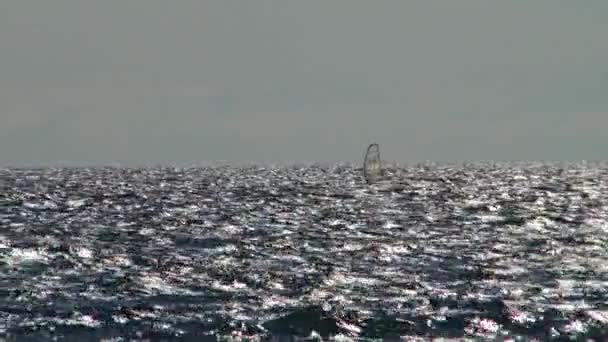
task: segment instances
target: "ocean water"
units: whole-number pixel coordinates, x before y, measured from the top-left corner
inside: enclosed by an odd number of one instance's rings
[[[378,185],[366,186],[356,165],[342,164],[219,166],[184,168],[8,168],[0,170],[0,337],[9,340],[256,340],[426,340],[430,338],[556,340],[584,339],[605,340],[608,335],[608,164],[478,163],[470,164],[430,164],[395,166],[387,169]]]

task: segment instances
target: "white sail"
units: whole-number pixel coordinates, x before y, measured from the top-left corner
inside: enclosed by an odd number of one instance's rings
[[[365,155],[363,169],[364,177],[367,183],[371,184],[378,180],[381,174],[381,163],[379,145],[376,143],[371,143],[368,147]]]

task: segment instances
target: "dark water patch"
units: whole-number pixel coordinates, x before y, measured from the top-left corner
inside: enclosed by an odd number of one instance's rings
[[[418,316],[410,315],[384,315],[380,314],[368,321],[367,321],[361,335],[362,337],[375,338],[381,336],[386,340],[400,340],[402,336],[416,336],[428,338],[458,338],[464,335],[463,330],[466,325],[466,320],[467,316],[463,315],[444,317],[440,319],[425,315]]]
[[[224,247],[230,245],[234,245],[238,243],[238,240],[213,237],[206,238],[194,237],[190,235],[186,234],[182,234],[175,237],[174,241],[177,248],[190,248],[211,249],[215,249],[220,247]]]
[[[298,336],[303,337],[310,336],[313,331],[325,338],[338,334],[341,330],[337,323],[337,320],[319,306],[309,306],[297,310],[283,317],[263,323],[263,326],[275,334],[286,336]]]

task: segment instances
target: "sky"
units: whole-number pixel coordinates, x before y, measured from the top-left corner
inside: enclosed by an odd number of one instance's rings
[[[604,0],[570,1],[404,0],[267,0],[245,1],[215,0],[10,0],[0,2],[0,165],[45,164],[178,164],[211,161],[245,162],[360,161],[369,142],[379,142],[383,159],[402,161],[543,160],[607,160],[608,153],[608,2]]]

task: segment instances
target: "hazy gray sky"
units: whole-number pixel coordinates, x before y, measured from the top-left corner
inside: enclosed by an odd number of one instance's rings
[[[379,141],[384,158],[402,161],[432,160],[527,159],[608,159],[608,1],[526,0],[500,1],[477,0],[413,1],[323,0],[230,1],[180,0],[55,0],[51,1],[9,0],[0,3],[0,164],[72,162],[77,163],[185,163],[209,160],[246,161],[359,161],[368,143]]]

